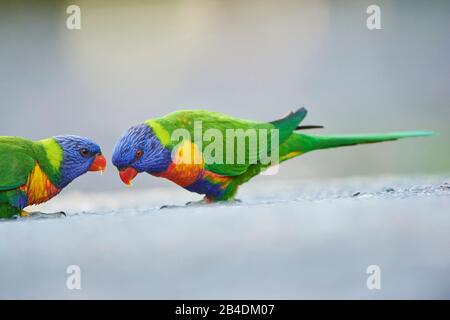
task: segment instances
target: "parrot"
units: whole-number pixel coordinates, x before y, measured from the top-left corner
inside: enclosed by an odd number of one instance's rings
[[[224,161],[205,161],[205,154],[210,145],[203,140],[208,140],[204,136],[201,144],[198,139],[192,139],[195,134],[195,122],[200,122],[202,130],[214,129],[226,137],[226,131],[230,129],[237,130],[247,130],[252,129],[267,132],[277,131],[278,147],[269,152],[277,153],[277,164],[315,150],[396,140],[401,138],[431,136],[435,132],[425,131],[412,131],[377,134],[330,135],[319,135],[305,134],[298,131],[306,129],[324,128],[320,126],[300,126],[308,111],[304,108],[300,108],[281,119],[269,122],[260,122],[240,119],[221,113],[204,110],[181,110],[170,113],[163,117],[151,119],[129,128],[118,141],[113,149],[112,163],[118,170],[120,178],[125,184],[130,185],[133,179],[140,173],[145,172],[156,177],[164,178],[173,182],[189,191],[204,195],[202,203],[234,200],[239,186],[245,183],[274,164],[263,159],[258,149],[255,154],[250,155],[248,150],[250,143],[244,146],[244,160],[240,163]],[[184,137],[182,143],[172,136],[179,129],[186,130],[190,135]],[[190,151],[190,157],[197,157],[198,161],[180,161],[184,152]],[[266,141],[276,135],[267,133]],[[223,140],[221,145],[226,146],[227,141]],[[232,149],[235,154],[237,149]]]
[[[60,135],[37,141],[33,141],[25,138],[13,136],[0,136],[0,218],[6,219],[14,217],[27,217],[32,214],[22,210],[27,206],[39,204],[49,200],[57,195],[71,182],[88,171],[104,171],[106,167],[106,160],[97,144],[87,138],[73,135]]]

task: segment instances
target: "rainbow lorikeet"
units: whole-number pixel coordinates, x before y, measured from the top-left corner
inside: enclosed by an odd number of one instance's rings
[[[26,206],[42,203],[54,197],[73,180],[88,171],[103,171],[106,166],[106,160],[102,154],[99,146],[87,138],[68,135],[66,136],[57,136],[35,142],[30,140],[19,137],[0,136],[0,218],[10,218],[16,216],[25,216],[29,214],[23,210]]]
[[[264,145],[261,141],[266,141],[265,150],[277,154],[277,164],[314,150],[352,145],[395,140],[402,138],[428,136],[434,133],[425,131],[397,132],[381,134],[339,135],[328,135],[324,136],[310,135],[296,132],[302,129],[315,128],[321,126],[298,126],[308,113],[304,107],[281,119],[270,122],[257,122],[238,119],[219,113],[200,110],[184,110],[171,113],[161,118],[152,119],[130,128],[116,144],[112,159],[119,172],[120,177],[125,184],[129,184],[138,173],[146,172],[154,176],[168,179],[190,191],[205,195],[205,202],[230,200],[235,197],[238,187],[275,163],[263,161],[263,153],[258,148]],[[210,151],[210,144],[216,141],[206,135],[209,129],[213,129],[218,139],[223,138],[216,151],[227,147],[227,130],[254,130],[264,133],[261,137],[257,131],[257,150],[252,156],[249,150],[250,143],[245,144],[245,148],[240,150],[246,154],[240,158],[246,161],[206,161],[205,153]],[[200,124],[205,136],[203,140],[195,139],[196,123]],[[180,128],[188,133],[182,140],[174,138],[173,134]],[[192,159],[197,158],[201,161],[178,161],[183,157],[183,153],[189,152]],[[239,158],[239,151],[235,146],[232,152],[235,158]],[[274,145],[274,141],[278,142],[278,148],[272,149],[267,146]],[[272,140],[276,135],[278,140]]]

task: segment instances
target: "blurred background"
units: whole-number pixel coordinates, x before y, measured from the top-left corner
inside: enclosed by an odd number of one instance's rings
[[[450,1],[375,1],[381,7],[381,30],[368,30],[366,9],[373,1],[343,1],[255,0],[233,1],[202,0],[192,1],[78,1],[0,1],[0,102],[1,108],[0,135],[15,135],[38,139],[58,134],[75,134],[89,137],[98,142],[109,160],[116,140],[131,125],[184,108],[202,108],[226,113],[237,117],[264,121],[273,120],[303,105],[310,111],[305,124],[320,124],[326,126],[322,133],[356,133],[404,130],[433,130],[441,133],[437,137],[317,152],[286,163],[277,176],[257,179],[326,179],[344,176],[437,174],[450,171],[449,155],[450,81]],[[104,190],[123,188],[116,171],[111,165],[102,179],[91,174],[75,181],[72,188]],[[81,7],[81,30],[68,30],[66,7],[74,3]],[[143,188],[168,186],[171,182],[140,175],[134,186]]]
[[[24,219],[0,223],[0,298],[220,298],[224,299],[329,298],[448,298],[450,293],[449,275],[450,139],[450,1],[375,0],[331,1],[270,0],[52,1],[0,1],[0,135],[15,135],[38,139],[59,134],[75,134],[90,137],[100,144],[109,160],[116,141],[129,126],[184,108],[202,108],[254,120],[271,121],[303,105],[310,111],[305,124],[325,125],[325,129],[313,133],[361,133],[406,130],[435,130],[440,136],[316,152],[285,163],[277,175],[258,177],[240,190],[241,204],[158,210],[162,204],[180,204],[201,198],[165,180],[143,175],[137,177],[133,188],[125,188],[111,164],[103,178],[90,173],[75,181],[67,190],[38,209],[48,213],[63,210],[69,215],[63,219]],[[82,268],[82,290],[68,291],[66,267],[75,264]],[[366,267],[375,264],[382,268],[382,290],[368,290]],[[67,7],[72,4],[81,6],[81,30],[66,29]],[[370,30],[366,27],[368,5],[380,5],[382,30]]]

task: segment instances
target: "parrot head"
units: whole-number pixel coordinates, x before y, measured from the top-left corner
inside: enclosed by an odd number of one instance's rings
[[[131,183],[138,173],[145,172],[152,174],[159,173],[165,171],[171,163],[171,152],[161,144],[159,139],[148,125],[142,124],[129,128],[117,143],[114,149],[112,159],[113,165],[117,167],[121,180],[127,185],[131,185]]]
[[[102,155],[100,147],[94,142],[86,138],[72,135],[66,135],[64,136],[55,136],[54,138],[63,151],[63,158],[60,170],[60,184],[62,188],[73,180],[83,174],[89,171],[104,171],[106,167],[106,158]]]

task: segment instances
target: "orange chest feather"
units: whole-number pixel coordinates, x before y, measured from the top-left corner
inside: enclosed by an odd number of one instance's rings
[[[20,189],[22,191],[27,195],[27,205],[39,204],[49,200],[60,192],[60,189],[54,186],[52,182],[48,179],[47,175],[43,172],[39,164],[36,164],[33,170],[30,174],[27,183],[21,186]]]
[[[154,175],[158,177],[162,177],[168,179],[182,187],[189,186],[195,182],[203,171],[204,166],[202,154],[196,144],[189,141],[184,141],[172,152],[172,164],[170,164],[166,171]]]
[[[182,187],[188,186],[192,184],[197,180],[203,169],[202,167],[191,165],[178,164],[172,163],[166,171],[157,174],[153,174],[154,176],[161,177],[168,179]]]

